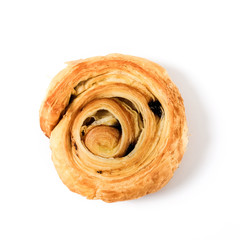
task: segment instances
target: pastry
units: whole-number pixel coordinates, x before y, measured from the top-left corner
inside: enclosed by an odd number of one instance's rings
[[[114,202],[138,198],[150,193],[156,192],[169,182],[181,160],[188,142],[185,112],[183,100],[177,88],[170,79],[165,69],[157,64],[142,58],[119,54],[111,54],[109,55],[68,62],[66,68],[56,75],[50,84],[45,98],[40,109],[40,126],[45,135],[50,138],[50,145],[52,152],[52,159],[59,176],[64,184],[72,191],[80,194],[90,199],[100,199],[106,202]]]

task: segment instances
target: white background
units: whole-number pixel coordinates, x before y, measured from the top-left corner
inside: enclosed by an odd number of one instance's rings
[[[240,185],[240,140],[239,85],[240,79],[240,18],[238,1],[166,1],[122,1],[80,1],[6,1],[0,2],[0,22],[1,26],[0,49],[1,112],[0,125],[1,147],[0,164],[0,239],[182,239],[187,240],[204,239],[240,239]],[[101,201],[87,200],[83,197],[69,191],[61,182],[52,163],[49,141],[40,130],[38,115],[39,108],[52,77],[64,67],[63,63],[70,60],[108,54],[109,53],[123,53],[147,58],[160,64],[167,69],[173,81],[177,84],[184,99],[190,134],[190,140],[187,151],[178,170],[167,186],[157,193],[146,196],[137,200],[108,204]]]

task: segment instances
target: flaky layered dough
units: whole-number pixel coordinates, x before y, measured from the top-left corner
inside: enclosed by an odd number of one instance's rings
[[[46,97],[41,106],[40,113],[40,125],[42,130],[50,139],[50,145],[52,152],[52,160],[63,183],[72,191],[80,194],[90,199],[100,199],[107,202],[112,202],[133,199],[155,192],[163,187],[171,179],[183,156],[187,143],[187,128],[183,100],[177,88],[170,79],[165,69],[155,63],[142,58],[118,54],[110,54],[110,55],[69,62],[66,68],[56,75],[49,87]]]

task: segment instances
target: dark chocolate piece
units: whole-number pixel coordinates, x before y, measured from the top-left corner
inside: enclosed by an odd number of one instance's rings
[[[159,117],[161,117],[163,112],[163,109],[161,104],[158,100],[156,101],[152,101],[148,103],[149,106],[152,112]]]

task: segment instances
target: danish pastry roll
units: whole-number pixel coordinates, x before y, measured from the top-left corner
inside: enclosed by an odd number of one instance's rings
[[[158,191],[171,179],[182,158],[188,142],[185,112],[183,100],[177,88],[170,79],[165,69],[157,64],[142,58],[118,54],[109,55],[68,62],[67,67],[57,74],[50,84],[45,98],[40,109],[40,126],[45,135],[50,138],[50,145],[52,152],[52,160],[63,183],[72,191],[80,194],[90,199],[100,199],[106,202],[112,202],[133,199]]]

